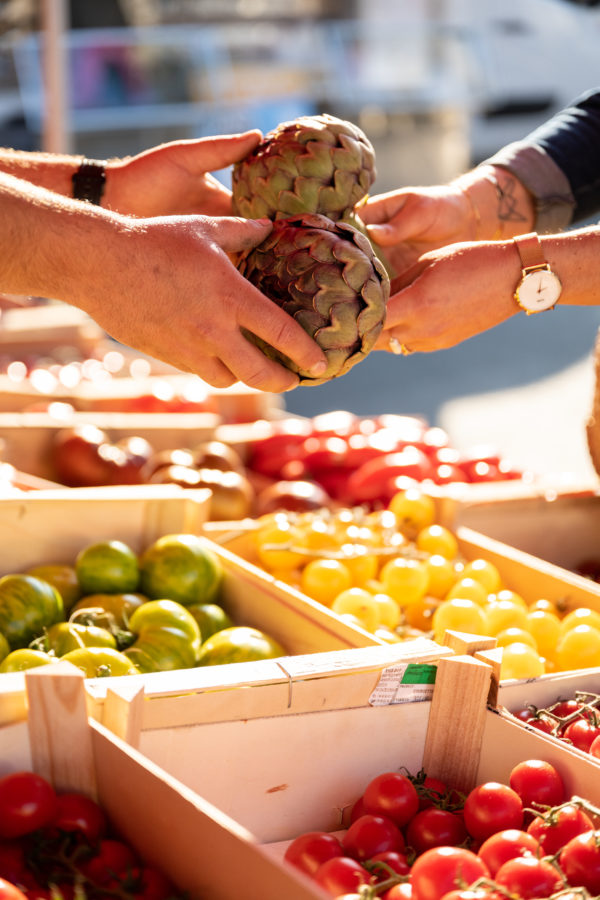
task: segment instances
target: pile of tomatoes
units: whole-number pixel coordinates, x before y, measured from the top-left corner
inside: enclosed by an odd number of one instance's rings
[[[164,900],[177,897],[177,892],[171,881],[159,869],[145,863],[127,841],[113,831],[102,807],[87,795],[75,792],[57,792],[47,780],[32,771],[19,771],[0,777],[0,900],[72,900],[80,897],[89,900]]]
[[[600,895],[600,831],[596,826],[600,811],[580,797],[568,797],[560,774],[554,766],[543,760],[530,759],[517,764],[510,773],[509,784],[485,781],[464,795],[422,772],[415,776],[397,771],[382,773],[371,780],[353,806],[347,828],[337,833],[310,831],[294,839],[285,850],[285,860],[310,877],[332,897],[359,900],[380,897],[384,900],[499,900],[509,897],[532,900],[569,892],[580,897]]]
[[[573,698],[560,700],[545,708],[528,705],[512,713],[523,722],[572,746],[600,760],[600,694],[584,691],[576,691]]]

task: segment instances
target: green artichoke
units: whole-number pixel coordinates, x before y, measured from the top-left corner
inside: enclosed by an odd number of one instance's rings
[[[247,334],[266,354],[300,375],[300,384],[317,385],[344,374],[371,351],[382,329],[390,287],[388,275],[375,255],[368,239],[348,223],[335,223],[324,216],[307,214],[274,221],[272,233],[257,247],[244,253],[238,261],[238,269],[246,278],[293,317],[317,342],[327,356],[328,368],[322,377],[312,379],[307,372],[298,369],[291,360],[255,336]]]
[[[362,130],[350,122],[327,115],[304,117],[281,124],[269,133],[251,154],[232,168],[232,200],[234,214],[247,218],[262,218],[281,219],[305,213],[317,213],[337,221],[350,214],[355,205],[367,195],[376,175],[374,148]]]

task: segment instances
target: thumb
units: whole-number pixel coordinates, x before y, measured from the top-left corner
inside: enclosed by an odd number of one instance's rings
[[[190,166],[200,173],[219,170],[245,158],[260,142],[262,138],[262,133],[256,129],[245,133],[215,137],[204,138],[182,145]]]
[[[272,221],[268,219],[247,219],[236,217],[223,217],[215,220],[217,224],[213,237],[221,249],[228,253],[235,253],[253,248],[260,244],[271,232],[273,225]]]

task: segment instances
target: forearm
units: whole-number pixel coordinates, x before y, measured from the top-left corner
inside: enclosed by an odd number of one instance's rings
[[[0,260],[0,289],[6,293],[25,294],[56,298],[81,306],[82,286],[90,284],[102,266],[102,259],[109,241],[113,252],[118,243],[112,237],[121,230],[127,231],[127,220],[92,205],[76,201],[8,174],[0,174],[0,238],[3,250]]]
[[[562,294],[558,301],[560,305],[600,306],[600,226],[591,226],[562,234],[542,237],[541,241],[546,259],[562,283]]]
[[[488,165],[481,165],[450,183],[459,187],[468,205],[472,224],[471,238],[475,240],[502,240],[534,230],[536,213],[533,196],[521,181],[510,172],[498,166]]]
[[[35,185],[68,197],[72,197],[72,177],[80,165],[82,157],[63,154],[58,154],[39,152],[29,152],[0,148],[0,172],[8,174],[25,180]]]

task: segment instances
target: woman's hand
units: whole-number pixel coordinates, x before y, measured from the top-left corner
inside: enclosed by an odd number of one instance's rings
[[[451,347],[506,320],[520,310],[513,295],[521,274],[521,265],[517,250],[512,241],[500,242],[458,243],[424,254],[419,261],[392,281],[392,294],[388,303],[385,328],[377,341],[377,350],[392,350],[400,345],[404,346],[404,352],[433,351]]]

